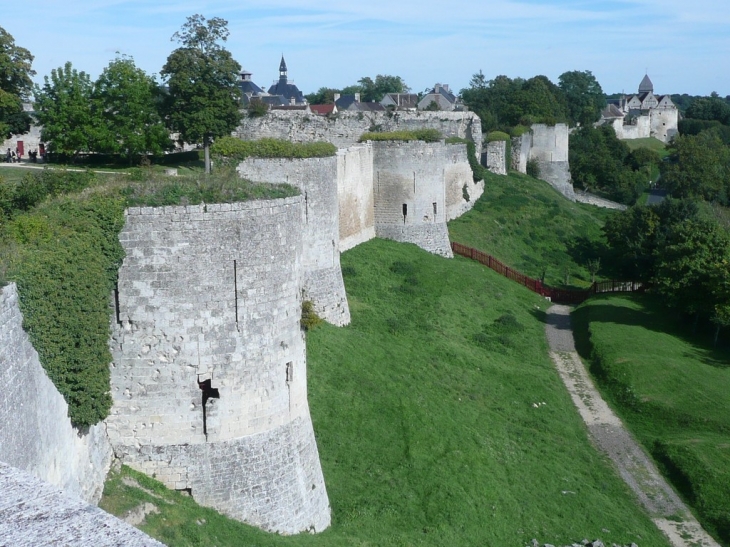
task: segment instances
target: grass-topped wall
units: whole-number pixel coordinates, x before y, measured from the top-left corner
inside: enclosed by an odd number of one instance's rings
[[[374,141],[414,141],[437,142],[444,138],[441,133],[435,129],[415,129],[413,130],[407,130],[388,132],[366,132],[360,137],[359,142]]]
[[[333,144],[326,142],[298,143],[277,139],[267,138],[251,141],[246,141],[232,137],[224,137],[219,139],[212,145],[211,150],[214,156],[244,161],[247,157],[272,158],[306,158],[335,156],[337,149]]]
[[[255,184],[238,178],[233,172],[223,171],[212,176],[167,177],[140,168],[128,174],[104,178],[91,172],[72,172],[48,170],[28,172],[20,181],[8,182],[0,178],[0,285],[8,281],[17,282],[24,325],[47,373],[68,404],[71,421],[78,427],[93,425],[106,417],[111,407],[109,365],[112,359],[109,349],[110,296],[115,286],[123,252],[118,236],[124,224],[124,209],[129,206],[147,205],[151,206],[230,202],[285,197],[298,194],[298,190],[288,185]]]

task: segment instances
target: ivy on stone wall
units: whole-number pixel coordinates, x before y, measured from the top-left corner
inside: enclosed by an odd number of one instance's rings
[[[445,140],[446,144],[466,144],[467,148],[467,155],[469,163],[473,173],[473,178],[474,182],[484,180],[486,169],[481,164],[476,155],[476,148],[475,143],[467,139],[456,137],[452,137]]]
[[[69,417],[76,427],[90,426],[105,418],[111,407],[109,368],[111,357],[108,345],[109,335],[109,298],[116,283],[117,271],[123,257],[123,250],[117,236],[124,223],[124,199],[118,195],[98,192],[92,195],[59,198],[44,203],[32,211],[17,214],[5,227],[2,239],[4,247],[13,246],[16,251],[9,267],[9,277],[18,284],[21,311],[24,317],[23,325],[40,357],[41,362],[50,378],[69,404]]]

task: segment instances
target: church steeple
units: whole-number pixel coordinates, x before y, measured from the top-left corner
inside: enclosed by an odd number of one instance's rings
[[[284,58],[282,53],[282,56],[279,69],[280,77],[280,81],[286,83],[288,78],[287,75],[287,66]]]
[[[639,93],[645,93],[649,92],[653,93],[653,84],[648,76],[648,74],[646,74],[642,80],[639,86]]]

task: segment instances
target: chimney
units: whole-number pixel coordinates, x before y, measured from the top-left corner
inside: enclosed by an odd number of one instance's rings
[[[443,84],[443,88],[446,92],[450,92],[450,89],[448,84]]]
[[[296,104],[296,100],[293,96],[291,99],[290,97],[290,105],[294,105]]]
[[[355,96],[355,102],[359,103],[360,101],[360,93],[356,93],[354,94]]]
[[[438,94],[440,90],[441,86],[441,84],[440,83],[436,83],[434,87],[434,93]]]

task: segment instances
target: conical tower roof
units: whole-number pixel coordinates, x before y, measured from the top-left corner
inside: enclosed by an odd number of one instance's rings
[[[639,90],[638,90],[640,94],[643,93],[653,92],[653,84],[648,75],[645,75],[641,82],[639,86]]]
[[[283,56],[282,54],[282,56],[279,69],[280,72],[287,72],[287,68],[285,60]]]

